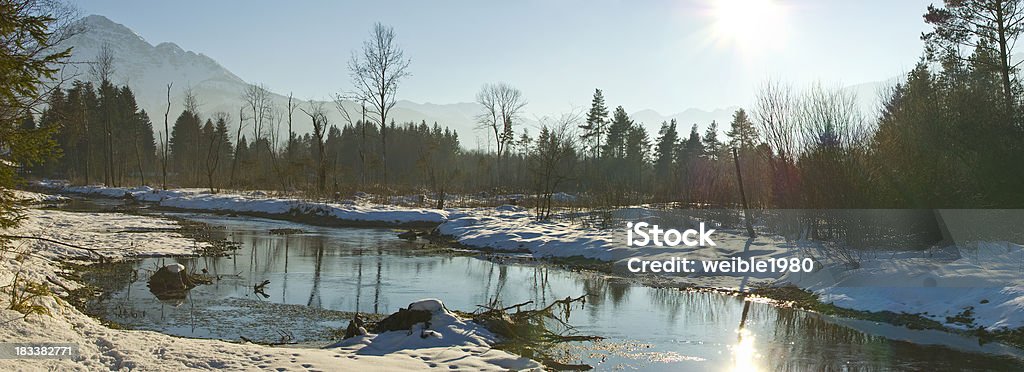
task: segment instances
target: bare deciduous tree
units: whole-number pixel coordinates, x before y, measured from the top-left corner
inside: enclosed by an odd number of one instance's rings
[[[381,144],[381,155],[383,174],[383,184],[387,187],[387,175],[388,165],[387,160],[386,131],[388,114],[396,104],[397,90],[401,80],[411,74],[407,71],[412,60],[406,58],[403,51],[397,44],[395,40],[396,34],[393,28],[376,22],[372,31],[370,40],[365,41],[359,54],[353,53],[349,63],[350,73],[355,90],[354,95],[359,99],[369,103],[368,111],[372,114],[371,118],[380,128]]]
[[[534,149],[530,156],[530,168],[534,178],[536,190],[536,198],[537,220],[545,220],[551,217],[552,210],[552,198],[553,194],[561,184],[572,177],[577,163],[577,143],[578,137],[573,131],[580,121],[580,116],[575,113],[568,113],[556,118],[543,118],[540,132],[536,140]]]
[[[242,98],[248,109],[252,112],[253,128],[253,134],[252,143],[258,142],[264,135],[264,127],[269,116],[272,104],[269,90],[262,84],[249,84],[242,94]]]
[[[477,117],[480,127],[491,131],[495,137],[495,141],[497,148],[497,156],[499,160],[507,151],[508,146],[514,139],[514,127],[522,110],[526,106],[526,101],[520,90],[505,83],[485,84],[478,93],[476,98],[478,103],[483,106],[484,112]]]
[[[115,54],[110,44],[104,43],[93,60],[89,64],[89,73],[98,84],[102,84],[104,82],[110,82],[115,72]]]
[[[275,178],[280,184],[281,190],[291,190],[289,175],[285,173],[287,169],[287,160],[285,165],[281,166],[281,151],[287,151],[287,142],[282,146],[280,136],[280,130],[286,114],[277,107],[272,105],[269,109],[267,116],[266,135],[271,163]]]
[[[183,93],[183,105],[185,110],[191,113],[198,115],[200,103],[199,102],[198,97],[192,87],[187,86]]]
[[[799,145],[800,151],[805,152],[821,147],[842,148],[848,148],[862,143],[865,133],[865,119],[859,107],[856,95],[839,87],[827,88],[819,84],[814,84],[805,91],[800,98],[794,121],[799,130]]]
[[[794,120],[795,100],[791,86],[769,80],[762,84],[756,96],[755,106],[753,112],[760,130],[762,138],[776,156],[787,161],[792,161],[796,147],[795,137],[796,129]]]

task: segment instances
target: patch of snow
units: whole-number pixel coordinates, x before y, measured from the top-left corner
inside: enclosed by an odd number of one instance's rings
[[[199,243],[186,238],[175,232],[169,231],[179,227],[178,223],[173,220],[116,213],[80,213],[30,208],[25,211],[26,218],[18,229],[18,235],[51,239],[89,248],[109,259],[119,259],[149,256],[192,255],[198,249],[206,247],[208,243]],[[63,259],[91,259],[96,257],[93,252],[66,246],[51,244],[42,249],[40,254]]]
[[[391,225],[417,223],[441,223],[447,219],[447,212],[433,209],[400,207],[362,203],[341,202],[337,203],[307,201],[298,199],[271,197],[261,191],[254,191],[237,194],[210,194],[198,189],[157,190],[147,186],[128,188],[105,187],[97,185],[89,186],[68,186],[54,185],[53,189],[63,192],[115,198],[131,198],[138,201],[156,203],[160,206],[197,211],[252,213],[275,215],[301,215],[329,217],[342,221],[372,222]],[[39,184],[45,186],[50,184]]]
[[[428,311],[435,314],[442,311],[446,311],[446,310],[441,300],[437,299],[424,299],[411,303],[408,307],[409,310],[417,310]]]
[[[67,201],[69,198],[59,195],[44,194],[20,190],[12,190],[14,198],[33,204],[52,203],[57,203]]]
[[[576,202],[578,198],[574,195],[569,194],[564,192],[558,192],[551,195],[551,200],[560,203],[569,203]]]
[[[528,363],[519,357],[515,357],[500,351],[488,348],[498,341],[497,336],[481,326],[445,311],[436,311],[431,318],[429,328],[423,323],[418,324],[408,331],[395,331],[354,337],[327,347],[334,348],[354,354],[383,355],[399,352],[435,350],[440,353],[450,353],[455,351],[450,345],[459,345],[464,348],[476,349],[475,356],[484,360],[493,366],[514,370],[540,367],[535,363]],[[446,357],[437,356],[434,360],[444,360],[452,358],[450,354]],[[436,300],[426,300],[432,304],[441,304]]]
[[[175,264],[170,264],[165,266],[164,268],[169,272],[174,273],[178,273],[185,270],[185,267],[179,263],[173,263]]]
[[[495,210],[499,212],[524,212],[527,210],[523,208],[518,206],[512,205],[502,205],[495,208]]]
[[[952,246],[917,252],[893,252],[898,254],[879,254],[872,258],[861,259],[859,268],[849,269],[839,264],[832,264],[812,274],[789,274],[779,282],[793,284],[817,293],[822,301],[842,307],[867,311],[891,311],[899,313],[917,314],[954,328],[971,328],[967,325],[948,320],[967,310],[973,316],[974,324],[991,331],[1024,327],[1024,248],[1016,244],[1004,242],[978,242],[975,248],[960,248]],[[954,259],[947,254],[932,254],[947,252],[952,249],[961,251]]]

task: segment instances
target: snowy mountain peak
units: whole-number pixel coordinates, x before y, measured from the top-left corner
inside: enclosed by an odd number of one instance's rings
[[[100,34],[117,39],[147,43],[143,37],[124,25],[115,22],[103,16],[94,14],[85,17],[79,20],[80,26],[81,24],[87,33]]]
[[[155,46],[156,49],[172,53],[179,54],[183,54],[186,52],[176,44],[171,42],[163,42]]]

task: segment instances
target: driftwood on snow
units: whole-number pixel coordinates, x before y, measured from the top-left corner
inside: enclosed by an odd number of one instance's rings
[[[52,239],[48,238],[31,236],[9,235],[0,235],[0,238],[13,239],[29,239],[43,241],[78,249],[84,250],[96,255],[100,258],[101,262],[105,262],[107,259],[107,257],[100,253],[97,249],[85,247]]]

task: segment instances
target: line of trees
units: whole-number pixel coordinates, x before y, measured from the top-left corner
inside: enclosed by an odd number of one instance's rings
[[[373,186],[356,176],[362,163],[360,152],[381,153],[380,130],[376,123],[360,121],[340,126],[329,123],[323,102],[313,102],[296,110],[313,119],[314,133],[299,134],[290,130],[284,135],[287,111],[268,103],[262,120],[242,108],[238,122],[229,113],[217,112],[207,117],[200,110],[199,98],[186,89],[183,109],[171,123],[167,159],[162,159],[147,112],[136,107],[133,91],[128,86],[115,87],[106,81],[97,89],[91,83],[79,81],[66,90],[57,90],[50,97],[48,107],[42,112],[38,127],[55,129],[55,139],[64,156],[34,166],[31,170],[41,177],[59,177],[83,183],[103,183],[113,186],[161,183],[162,162],[168,163],[168,176],[171,185],[183,187],[204,187],[214,191],[223,188],[251,188],[306,191],[322,193]],[[390,166],[395,174],[391,176],[396,184],[424,187],[430,183],[429,168],[440,169],[460,151],[458,135],[453,131],[435,124],[430,127],[426,122],[397,124],[392,121],[386,128],[389,140],[386,144],[391,150]],[[372,157],[365,166],[370,173],[381,178],[370,181],[383,182],[382,162]],[[37,126],[31,116],[21,125],[33,128]],[[244,129],[263,125],[262,130],[245,133]]]

